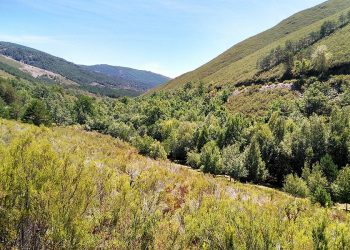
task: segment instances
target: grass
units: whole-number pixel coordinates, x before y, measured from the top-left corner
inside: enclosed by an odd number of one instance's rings
[[[268,111],[273,103],[281,101],[289,101],[294,100],[298,98],[297,92],[292,91],[288,88],[270,88],[266,86],[260,87],[255,86],[253,87],[248,87],[243,90],[234,92],[228,100],[227,105],[228,109],[233,113],[241,113],[247,116],[256,117],[265,117],[268,113]]]
[[[337,20],[341,13],[346,13],[350,8],[350,2],[343,0],[331,0],[315,7],[298,13],[283,21],[273,28],[261,33],[242,42],[234,46],[230,49],[208,63],[193,71],[185,74],[171,81],[167,84],[157,89],[168,89],[175,88],[180,85],[190,81],[196,81],[200,80],[209,83],[216,83],[225,84],[245,81],[251,79],[257,72],[256,64],[257,60],[268,53],[272,49],[280,45],[284,45],[286,40],[297,40],[304,37],[312,31],[318,30],[325,20]]]

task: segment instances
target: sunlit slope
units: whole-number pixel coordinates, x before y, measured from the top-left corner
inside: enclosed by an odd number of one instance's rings
[[[337,20],[341,14],[346,14],[350,9],[350,1],[346,0],[331,0],[315,7],[302,11],[286,19],[273,28],[261,33],[242,42],[234,46],[208,63],[193,71],[185,74],[171,81],[167,84],[157,89],[170,89],[190,81],[196,81],[200,80],[210,84],[210,82],[223,84],[241,82],[251,79],[257,72],[257,61],[271,50],[279,45],[284,45],[285,41],[289,40],[294,41],[304,37],[311,32],[318,30],[325,21],[330,20]]]
[[[350,217],[343,212],[322,209],[312,205],[306,200],[296,199],[272,189],[235,183],[220,177],[215,178],[165,161],[154,161],[138,155],[136,150],[127,144],[113,138],[96,133],[85,132],[78,128],[40,128],[0,119],[0,189],[1,197],[0,229],[1,235],[0,248],[24,248],[28,246],[46,249],[185,249],[230,249],[234,247],[238,249],[314,249],[317,244],[326,242],[333,249],[344,249],[350,245]]]

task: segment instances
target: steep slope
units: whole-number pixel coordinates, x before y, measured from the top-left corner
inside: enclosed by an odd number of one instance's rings
[[[2,55],[13,59],[16,61],[21,62],[21,65],[10,63],[10,66],[15,67],[23,71],[24,68],[30,68],[25,65],[29,65],[58,75],[72,82],[85,86],[115,89],[128,90],[140,93],[160,84],[166,82],[169,78],[150,72],[124,68],[120,68],[118,73],[111,73],[112,66],[104,67],[92,67],[77,65],[58,57],[53,56],[44,52],[20,45],[6,42],[0,42],[0,55]]]
[[[83,68],[88,70],[92,72],[100,73],[114,78],[118,78],[126,80],[131,82],[138,88],[146,90],[157,86],[162,84],[172,79],[171,78],[158,74],[149,71],[139,70],[134,69],[125,67],[102,64],[103,65],[82,66]]]
[[[157,89],[168,89],[175,88],[180,85],[190,81],[196,81],[200,80],[208,83],[210,82],[224,84],[230,83],[243,82],[252,79],[258,71],[257,66],[257,61],[271,50],[279,45],[283,45],[288,40],[294,41],[303,38],[308,34],[313,31],[319,30],[323,23],[328,20],[337,20],[341,14],[346,14],[350,9],[350,1],[346,0],[330,0],[326,2],[298,13],[288,18],[272,28],[246,40],[234,46],[208,63],[193,71],[185,74],[171,81],[167,84]]]

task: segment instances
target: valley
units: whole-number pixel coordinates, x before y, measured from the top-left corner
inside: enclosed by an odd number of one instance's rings
[[[350,48],[348,39],[350,26],[350,2],[346,0],[330,0],[293,15],[272,28],[239,43],[201,67],[173,79],[148,71],[102,64],[88,66],[75,64],[35,49],[8,42],[0,42],[0,249],[298,249],[350,249]]]

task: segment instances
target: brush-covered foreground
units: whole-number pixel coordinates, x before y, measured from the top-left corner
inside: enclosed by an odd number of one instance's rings
[[[252,249],[350,249],[350,216],[342,211],[320,208],[311,204],[308,200],[293,198],[276,190],[249,185],[234,183],[222,178],[216,178],[164,161],[155,161],[138,155],[136,150],[127,144],[108,136],[83,131],[79,127],[59,128],[37,127],[0,119],[0,248],[45,249]]]

